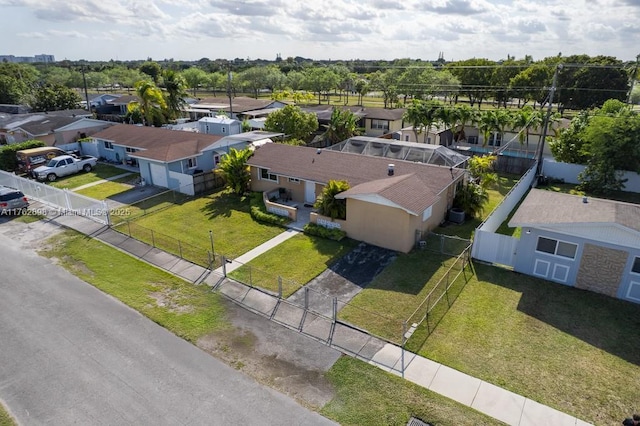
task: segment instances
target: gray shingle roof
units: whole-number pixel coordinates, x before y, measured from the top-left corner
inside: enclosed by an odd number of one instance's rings
[[[544,190],[532,189],[527,196],[509,222],[509,227],[526,226],[536,227],[537,226],[567,224],[617,224],[640,232],[640,205],[589,197],[585,203],[582,196],[573,195]]]

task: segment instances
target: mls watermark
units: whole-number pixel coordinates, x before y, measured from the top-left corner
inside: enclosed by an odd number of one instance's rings
[[[128,208],[114,208],[110,209],[100,208],[83,208],[71,210],[51,208],[23,208],[21,209],[15,209],[1,212],[1,214],[15,214],[29,216],[46,216],[50,215],[65,216],[74,216],[78,215],[83,216],[106,216],[117,217],[115,216],[124,217],[131,216],[131,210]]]

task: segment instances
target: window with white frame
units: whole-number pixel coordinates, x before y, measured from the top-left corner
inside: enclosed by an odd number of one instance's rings
[[[423,222],[427,220],[431,217],[432,213],[432,206],[430,206],[426,209],[425,209],[422,216],[422,220]]]
[[[301,181],[297,178],[293,178],[289,177],[288,180],[290,183],[294,183],[299,184],[300,182]]]
[[[137,149],[129,147],[125,147],[125,151],[128,153],[133,153],[137,152]]]
[[[538,237],[538,243],[537,241],[536,251],[567,258],[574,259],[577,251],[577,244],[557,240],[549,238],[542,237]]]
[[[276,182],[278,182],[278,176],[274,174],[269,173],[269,170],[264,168],[260,168],[260,179],[263,180],[270,180]]]
[[[113,150],[113,146],[112,142],[107,141],[103,141],[104,147],[105,149],[109,150]]]
[[[371,128],[374,129],[385,130],[389,130],[389,122],[386,120],[378,120],[372,119],[371,122]]]
[[[214,160],[214,165],[217,167],[219,165],[220,161],[220,155],[214,154],[213,158]]]
[[[640,257],[635,257],[634,260],[632,267],[631,272],[638,274],[640,274]]]
[[[187,159],[187,166],[189,169],[193,169],[197,167],[197,161],[196,157],[192,157]]]

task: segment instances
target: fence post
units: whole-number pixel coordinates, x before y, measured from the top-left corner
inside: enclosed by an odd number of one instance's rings
[[[281,299],[282,299],[282,277],[280,276],[277,277],[278,283],[278,298]]]
[[[212,262],[212,257],[211,252],[207,250],[208,258],[208,263],[210,269]]]
[[[151,230],[152,244],[152,245],[155,249],[155,243],[154,232],[155,231]]]
[[[401,350],[401,372],[402,378],[404,378],[405,368],[405,346],[406,340],[407,326],[407,322],[405,319],[402,324],[402,336],[401,343],[402,341]]]
[[[338,304],[337,297],[334,296],[333,299],[333,323],[336,323],[337,319],[338,308]]]
[[[223,254],[222,259],[222,266],[223,276],[226,277],[227,275],[226,270],[226,266],[227,260],[226,262],[226,258]]]
[[[248,265],[245,265],[248,267],[249,271],[249,284],[252,288],[253,287],[252,282],[252,267]]]
[[[103,210],[106,214],[106,218],[107,226],[111,227],[111,216],[110,211],[106,202],[106,201],[103,200],[102,202]]]
[[[183,259],[183,255],[182,251],[181,242],[182,241],[178,240],[179,250],[179,254],[181,259]]]
[[[309,300],[309,288],[305,286],[304,288],[305,290],[304,297],[304,301],[305,311],[308,310]]]
[[[130,220],[127,220],[128,232],[129,237],[131,238]]]

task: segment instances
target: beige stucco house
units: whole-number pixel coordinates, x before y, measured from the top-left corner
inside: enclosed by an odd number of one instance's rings
[[[336,198],[346,199],[346,220],[335,220],[312,213],[310,220],[323,226],[340,228],[351,238],[379,246],[407,253],[416,245],[416,234],[435,228],[445,219],[447,212],[452,205],[457,184],[464,178],[464,170],[454,168],[386,158],[366,156],[351,153],[271,143],[258,147],[248,162],[251,169],[251,190],[287,194],[288,208],[295,208],[296,204],[312,205],[330,180],[346,180],[351,187]]]

